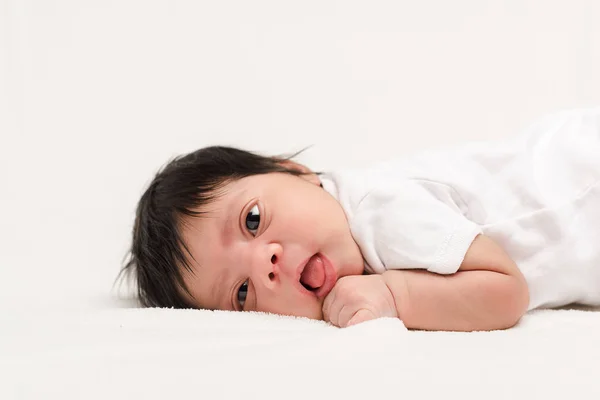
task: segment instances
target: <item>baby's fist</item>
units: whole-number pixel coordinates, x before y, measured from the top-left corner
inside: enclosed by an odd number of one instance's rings
[[[378,275],[360,275],[343,277],[339,279],[332,290],[325,299],[323,306],[323,319],[339,327],[345,327],[370,320],[385,317],[397,317],[397,313],[394,298],[389,288],[386,284],[382,276]]]

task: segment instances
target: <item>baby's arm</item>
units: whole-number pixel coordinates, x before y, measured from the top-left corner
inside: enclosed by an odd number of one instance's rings
[[[398,316],[408,329],[468,331],[503,329],[513,326],[527,310],[529,302],[529,294],[526,282],[522,274],[514,262],[503,249],[487,236],[479,235],[472,243],[457,273],[450,275],[441,275],[419,270],[391,270],[384,272],[383,277],[393,296]]]

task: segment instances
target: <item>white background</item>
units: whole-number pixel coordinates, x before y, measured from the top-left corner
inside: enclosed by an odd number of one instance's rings
[[[558,109],[600,103],[600,3],[593,0],[551,0],[297,1],[0,0],[0,310],[9,320],[27,309],[81,309],[129,305],[111,299],[111,287],[128,247],[136,202],[155,171],[172,156],[211,144],[229,144],[270,154],[289,153],[314,144],[300,159],[316,170],[355,165],[412,152],[425,147],[515,134],[537,116]]]

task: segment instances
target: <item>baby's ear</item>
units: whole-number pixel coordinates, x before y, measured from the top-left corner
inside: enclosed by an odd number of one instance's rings
[[[279,163],[282,166],[288,169],[298,171],[304,174],[299,176],[299,177],[308,181],[309,182],[318,186],[322,185],[321,184],[319,177],[307,167],[291,160],[287,159],[288,160],[280,160]]]

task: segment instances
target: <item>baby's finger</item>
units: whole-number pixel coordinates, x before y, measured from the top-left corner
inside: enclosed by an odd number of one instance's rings
[[[371,310],[365,309],[361,309],[356,312],[348,322],[345,327],[347,327],[371,320],[378,318]]]
[[[342,327],[340,323],[340,315],[345,306],[344,302],[338,296],[334,299],[329,307],[328,312],[328,321],[335,326]]]
[[[327,295],[324,301],[322,309],[323,314],[323,318],[325,321],[332,322],[330,321],[331,311],[331,307],[335,299],[336,293],[335,286],[332,291]]]
[[[355,306],[344,305],[340,310],[338,315],[337,322],[336,326],[337,325],[340,327],[344,327],[348,326],[348,322],[353,318],[357,311],[357,307]]]

